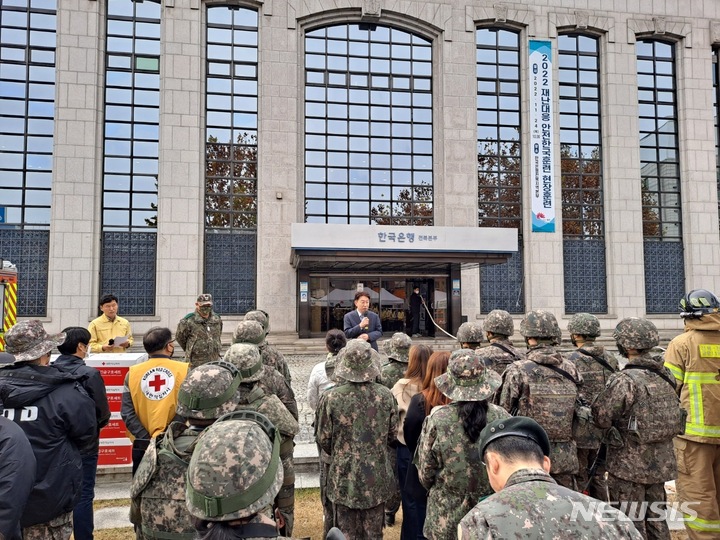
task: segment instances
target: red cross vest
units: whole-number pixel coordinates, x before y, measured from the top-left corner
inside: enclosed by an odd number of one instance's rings
[[[139,420],[148,432],[154,437],[164,431],[176,414],[177,398],[181,384],[187,375],[189,364],[162,357],[156,357],[130,367],[128,375],[128,384],[134,408]]]

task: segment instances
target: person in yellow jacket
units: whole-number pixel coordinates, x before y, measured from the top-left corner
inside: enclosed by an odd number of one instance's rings
[[[684,320],[685,331],[670,342],[665,354],[665,365],[675,377],[682,407],[688,412],[685,433],[674,438],[674,447],[678,466],[677,493],[685,519],[686,529],[691,540],[707,540],[720,538],[720,302],[714,294],[704,289],[698,289],[686,294],[680,302],[681,316]]]
[[[186,362],[171,360],[174,352],[173,338],[169,328],[153,327],[143,336],[143,345],[150,358],[139,364],[131,366],[125,378],[122,398],[121,415],[126,427],[129,438],[133,439],[132,457],[134,474],[151,439],[164,431],[175,418],[180,386],[187,374],[189,366]]]
[[[117,297],[111,294],[107,294],[101,297],[99,304],[102,315],[91,321],[88,327],[91,337],[89,343],[91,353],[109,352],[114,353],[122,353],[133,344],[133,338],[131,328],[129,321],[117,314],[119,306]]]

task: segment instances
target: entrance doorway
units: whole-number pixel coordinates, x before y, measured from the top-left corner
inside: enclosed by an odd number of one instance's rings
[[[371,304],[370,309],[380,316],[384,333],[406,332],[410,336],[413,332],[413,320],[410,300],[414,287],[418,287],[425,304],[420,309],[417,332],[423,336],[434,337],[436,330],[432,318],[438,326],[447,331],[449,319],[448,314],[448,296],[447,292],[448,276],[350,276],[311,275],[309,281],[310,303],[310,331],[313,336],[322,336],[330,329],[335,328],[343,330],[343,319],[345,314],[354,309],[354,296],[357,290],[365,290],[370,296]]]

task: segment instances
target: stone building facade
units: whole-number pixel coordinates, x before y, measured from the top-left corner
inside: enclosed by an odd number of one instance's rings
[[[421,282],[434,311],[448,331],[499,306],[519,315],[528,309],[547,308],[567,320],[574,311],[593,311],[608,330],[625,316],[647,316],[668,333],[681,329],[676,302],[685,290],[703,287],[720,293],[720,243],[718,209],[718,50],[720,43],[720,3],[637,0],[537,0],[530,2],[383,0],[296,1],[108,0],[0,0],[0,217],[0,256],[17,264],[20,273],[19,316],[41,318],[52,328],[88,323],[101,293],[114,292],[137,334],[157,324],[172,326],[191,309],[198,292],[212,292],[222,316],[230,322],[256,306],[269,311],[273,330],[319,335],[333,324],[334,310],[349,309],[347,297],[333,303],[330,293],[368,287],[377,294],[376,306],[395,321],[414,285]],[[392,253],[361,268],[349,264],[310,265],[306,279],[291,261],[293,223],[402,226],[420,236],[423,227],[509,227],[518,231],[518,248],[503,265],[484,266],[484,261],[452,259],[423,268],[423,257],[403,267]],[[554,232],[533,232],[532,213],[531,42],[550,42],[551,58]]]

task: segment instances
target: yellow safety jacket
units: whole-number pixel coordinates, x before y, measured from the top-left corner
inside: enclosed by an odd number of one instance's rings
[[[187,374],[189,364],[164,357],[151,357],[147,361],[131,366],[128,373],[128,387],[137,417],[148,432],[153,437],[164,431],[176,414],[179,389]]]
[[[698,319],[685,319],[685,333],[674,338],[670,343],[665,354],[665,365],[672,373],[681,386],[680,397],[682,406],[688,413],[685,433],[679,437],[692,441],[720,445],[720,313],[704,315]]]

